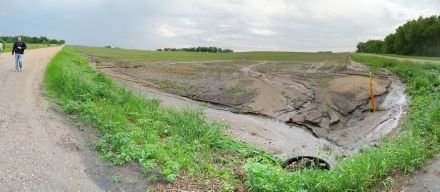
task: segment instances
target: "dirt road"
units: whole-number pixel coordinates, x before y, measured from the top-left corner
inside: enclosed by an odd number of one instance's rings
[[[84,159],[81,154],[88,148],[80,135],[78,129],[69,124],[66,118],[50,109],[48,102],[43,98],[42,82],[45,68],[50,59],[59,51],[61,47],[55,47],[27,51],[25,58],[23,72],[14,72],[13,57],[5,53],[0,56],[0,187],[1,191],[102,191],[88,175]]]
[[[411,57],[405,58],[407,57],[392,56],[377,54],[366,54],[364,55],[369,55],[374,56],[381,57],[389,59],[396,59],[396,60],[404,62],[405,61],[409,61],[411,62],[425,64],[423,63],[440,64],[440,60],[432,60],[420,58],[409,58]]]
[[[428,162],[426,166],[417,171],[413,174],[409,175],[400,175],[395,178],[397,182],[387,191],[404,192],[411,192],[415,191],[420,192],[436,192],[440,191],[440,154],[437,154],[433,159]]]
[[[411,179],[408,184],[408,191],[420,191],[420,192],[424,191],[429,192],[440,191],[440,155],[437,155],[436,158],[431,161],[425,169],[426,171],[414,175]]]

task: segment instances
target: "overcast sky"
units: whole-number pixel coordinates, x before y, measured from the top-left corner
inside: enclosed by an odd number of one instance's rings
[[[434,0],[155,0],[0,0],[0,35],[16,35],[21,34],[35,36],[47,36],[51,38],[64,39],[68,44],[101,46],[110,45],[126,48],[145,49],[154,49],[168,47],[214,46],[238,50],[273,50],[296,51],[353,51],[357,42],[376,38],[381,39],[409,19],[436,14],[440,14],[440,0]]]

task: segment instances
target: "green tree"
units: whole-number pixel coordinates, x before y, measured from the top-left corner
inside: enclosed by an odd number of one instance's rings
[[[394,44],[395,39],[395,35],[393,34],[391,34],[387,36],[384,41],[383,48],[383,53],[388,54],[390,54],[395,53]]]
[[[357,51],[355,52],[372,53],[383,53],[384,42],[381,40],[370,40],[364,43],[362,42],[358,43],[357,47]]]
[[[429,17],[420,17],[417,19],[408,21],[403,25],[398,27],[394,33],[387,35],[383,42],[378,41],[374,41],[361,42],[357,44],[357,52],[376,53],[400,54],[405,55],[434,56],[440,56],[440,16],[433,16]],[[382,42],[382,51],[379,51],[378,47],[379,47]]]

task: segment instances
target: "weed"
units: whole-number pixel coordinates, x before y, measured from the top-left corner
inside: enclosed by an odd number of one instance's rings
[[[180,90],[184,90],[188,87],[187,86],[179,84],[178,83],[166,80],[152,80],[153,82],[154,83],[158,85],[161,89],[169,89]]]
[[[227,88],[225,91],[229,94],[235,94],[246,93],[248,90],[244,87],[229,87],[231,88]]]
[[[112,177],[112,182],[116,183],[120,183],[121,181],[121,175],[117,174],[113,174]]]

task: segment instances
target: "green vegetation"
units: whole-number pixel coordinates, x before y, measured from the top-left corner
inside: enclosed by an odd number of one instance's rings
[[[188,88],[188,86],[182,85],[175,82],[170,81],[166,80],[152,80],[152,82],[156,84],[162,89],[169,89],[184,90]]]
[[[233,51],[234,50],[220,48],[214,47],[191,47],[189,48],[170,48],[158,49],[155,51],[178,51],[193,52],[197,52],[214,53],[232,53]]]
[[[20,36],[24,42],[31,44],[57,44],[62,45],[60,44],[65,44],[65,42],[64,40],[48,39],[48,38],[43,36],[39,37],[21,36]],[[16,37],[8,36],[0,36],[0,42],[5,43],[13,43],[15,42],[17,38]]]
[[[384,53],[383,46],[384,48],[384,41],[380,40],[369,40],[366,42],[361,42],[357,44],[357,48],[356,52],[363,53]]]
[[[123,63],[134,63],[132,62],[142,63],[154,61],[208,61],[231,60],[239,61],[243,60],[258,61],[301,61],[310,62],[327,60],[331,62],[345,63],[349,54],[347,53],[312,53],[290,52],[237,52],[225,54],[214,54],[193,52],[173,51],[148,51],[138,50],[116,49],[111,49],[91,47],[75,47],[81,52],[93,57],[102,62],[113,62],[117,61]]]
[[[245,166],[248,176],[248,187],[254,191],[368,191],[379,185],[388,186],[394,181],[390,175],[396,172],[402,172],[409,173],[422,166],[426,160],[439,151],[440,147],[440,65],[424,64],[417,64],[367,55],[355,54],[351,57],[358,62],[368,64],[374,71],[385,67],[400,76],[407,84],[406,90],[411,98],[407,119],[402,123],[404,133],[396,138],[386,140],[377,148],[368,149],[359,154],[346,158],[330,171],[308,170],[291,173],[285,173],[280,168],[257,163],[250,163]]]
[[[72,117],[81,119],[100,131],[101,137],[95,146],[104,159],[117,165],[121,165],[131,161],[137,162],[143,166],[146,173],[155,178],[158,172],[160,177],[169,181],[179,182],[182,178],[194,178],[193,183],[209,186],[222,186],[226,189],[232,189],[236,186],[244,185],[239,173],[244,162],[260,162],[264,164],[280,164],[279,160],[259,150],[233,140],[224,134],[225,125],[205,120],[201,111],[194,111],[187,109],[178,109],[160,108],[158,100],[147,100],[128,91],[118,85],[101,73],[94,71],[89,65],[86,59],[72,47],[65,47],[58,55],[53,58],[47,69],[45,79],[45,89],[48,96],[55,99]]]
[[[357,46],[357,52],[370,53],[376,53],[395,54],[406,55],[429,56],[440,56],[440,51],[439,47],[440,41],[440,16],[433,16],[425,18],[420,17],[416,20],[411,20],[396,29],[396,32],[387,36],[384,41],[380,40],[370,40],[364,43],[360,42]]]
[[[249,90],[246,89],[246,87],[237,86],[235,87],[231,87],[226,89],[226,92],[230,94],[234,94],[245,93]]]
[[[54,46],[58,46],[60,45],[55,45],[39,44],[25,44],[27,45],[27,49],[33,49],[44,48]],[[5,43],[7,44],[4,44],[4,48],[3,52],[6,53],[10,53],[12,50],[13,44],[9,43]]]

